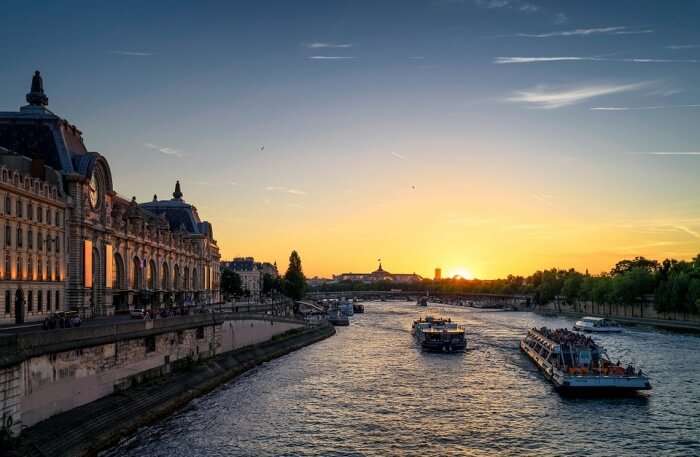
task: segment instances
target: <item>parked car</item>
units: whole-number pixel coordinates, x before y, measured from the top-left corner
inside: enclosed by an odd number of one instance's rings
[[[130,316],[135,319],[144,319],[145,317],[145,310],[143,309],[132,309],[130,312]]]

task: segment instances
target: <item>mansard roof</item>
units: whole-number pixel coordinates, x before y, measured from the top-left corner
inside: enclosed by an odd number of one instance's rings
[[[4,166],[10,170],[14,170],[25,176],[29,176],[44,181],[50,185],[55,186],[59,195],[64,195],[64,191],[60,174],[56,170],[40,161],[33,160],[30,158],[0,146],[0,167]]]
[[[178,180],[174,194],[171,200],[157,200],[157,198],[149,202],[139,204],[139,207],[154,214],[160,215],[164,215],[170,225],[171,230],[175,231],[181,229],[188,233],[192,234],[201,235],[213,240],[214,238],[212,225],[209,222],[201,220],[195,207],[185,201],[182,197]]]
[[[82,137],[82,132],[66,120],[55,114],[47,108],[48,100],[43,92],[43,83],[41,83],[40,92],[35,93],[36,87],[35,80],[38,76],[38,71],[32,82],[32,91],[28,95],[29,105],[22,106],[19,111],[5,112],[0,112],[0,146],[32,159],[42,160],[51,167],[65,174],[77,172],[74,157],[89,154]]]

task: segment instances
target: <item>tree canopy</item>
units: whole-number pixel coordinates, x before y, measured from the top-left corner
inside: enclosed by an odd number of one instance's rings
[[[301,259],[299,255],[296,251],[292,251],[289,258],[289,266],[284,276],[283,289],[284,294],[295,300],[300,300],[305,294],[307,287],[306,279],[303,272]]]

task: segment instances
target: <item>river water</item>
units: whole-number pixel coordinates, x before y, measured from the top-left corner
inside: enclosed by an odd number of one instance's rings
[[[653,390],[638,396],[619,398],[570,398],[559,396],[518,348],[519,339],[531,326],[571,327],[574,320],[526,313],[485,311],[437,305],[422,309],[409,302],[365,303],[366,313],[352,317],[351,327],[339,328],[336,336],[263,365],[232,382],[195,401],[179,413],[140,432],[103,456],[349,456],[546,455],[580,455],[593,456],[700,455],[700,336],[630,326],[622,335],[596,336],[614,360],[633,361],[652,377]],[[446,316],[467,325],[469,350],[463,354],[425,354],[416,347],[410,333],[412,320],[427,314]]]

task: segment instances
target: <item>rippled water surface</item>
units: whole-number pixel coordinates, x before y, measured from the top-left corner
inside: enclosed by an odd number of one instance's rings
[[[661,455],[700,455],[700,337],[632,326],[622,335],[596,336],[612,357],[635,362],[651,375],[654,389],[647,394],[623,398],[566,398],[558,395],[518,348],[519,338],[532,326],[572,327],[572,319],[544,317],[529,313],[493,312],[443,306],[419,308],[413,304],[396,302],[366,304],[366,313],[354,316],[350,327],[340,328],[334,337],[268,363],[191,404],[179,414],[141,431],[105,456],[334,456],[553,455],[624,456]],[[467,324],[469,352],[453,355],[422,353],[414,344],[410,333],[411,321],[424,314],[442,315]]]

